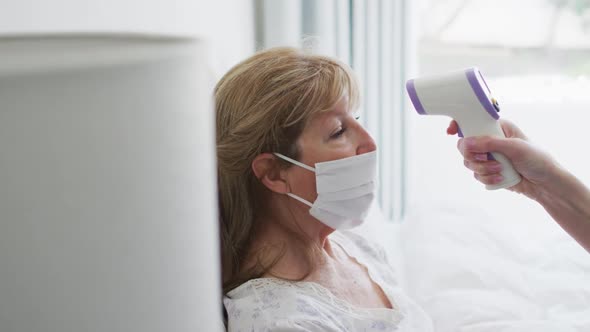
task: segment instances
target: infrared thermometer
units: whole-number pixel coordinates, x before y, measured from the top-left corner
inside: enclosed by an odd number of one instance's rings
[[[480,71],[476,68],[469,69],[453,72],[447,74],[410,79],[406,84],[407,91],[416,111],[422,115],[444,115],[453,118],[459,126],[458,135],[462,137],[479,136],[492,136],[505,137],[499,121],[499,105],[496,99],[492,97],[490,89]],[[490,190],[512,187],[521,181],[521,177],[514,169],[510,161],[503,155],[496,152],[488,153],[488,160],[494,159],[503,165],[502,175],[504,179],[501,183],[485,186]]]

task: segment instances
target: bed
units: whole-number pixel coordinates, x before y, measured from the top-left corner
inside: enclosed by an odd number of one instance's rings
[[[420,304],[433,320],[436,332],[485,332],[548,331],[573,332],[590,331],[590,255],[573,240],[539,208],[526,206],[529,211],[524,217],[511,218],[504,214],[494,214],[477,207],[460,209],[442,205],[425,209],[412,209],[401,223],[387,222],[377,208],[370,210],[369,221],[359,232],[384,246],[397,273],[402,286],[411,297]]]

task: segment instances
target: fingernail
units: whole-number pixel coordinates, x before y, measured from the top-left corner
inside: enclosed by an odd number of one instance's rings
[[[476,160],[481,161],[487,161],[487,154],[475,154],[474,157]]]
[[[495,164],[491,166],[490,165],[489,170],[492,172],[498,172],[502,170],[502,165],[500,164]]]

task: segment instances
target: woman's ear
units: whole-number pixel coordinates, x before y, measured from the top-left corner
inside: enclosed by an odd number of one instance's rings
[[[283,177],[283,173],[279,165],[277,158],[272,153],[262,153],[254,158],[252,162],[252,169],[255,175],[265,187],[274,192],[284,194],[288,192],[288,187],[287,183]]]

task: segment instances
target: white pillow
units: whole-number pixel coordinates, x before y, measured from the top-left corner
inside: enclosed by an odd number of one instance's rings
[[[412,215],[404,222],[398,235],[400,240],[405,262],[404,267],[407,293],[418,302],[433,319],[436,331],[471,331],[475,332],[494,331],[590,331],[590,256],[551,220],[529,220],[516,227],[520,220],[500,219],[483,213],[474,209],[457,211],[438,209]]]

